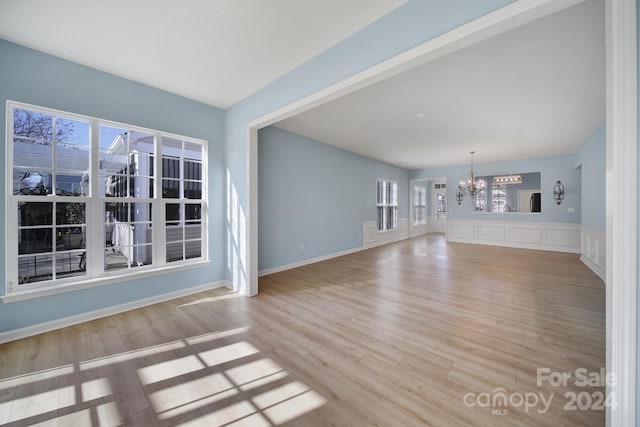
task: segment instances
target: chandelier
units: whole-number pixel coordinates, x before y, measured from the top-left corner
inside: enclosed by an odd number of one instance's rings
[[[471,166],[469,174],[469,178],[467,182],[461,181],[459,182],[458,189],[456,195],[456,199],[459,206],[463,199],[465,193],[469,195],[472,198],[478,193],[482,191],[486,188],[486,182],[481,179],[476,179],[476,177],[473,168],[473,158],[475,151],[470,151],[471,161]]]

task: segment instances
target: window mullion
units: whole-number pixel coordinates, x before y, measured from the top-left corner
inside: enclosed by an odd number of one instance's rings
[[[99,169],[100,165],[99,134],[100,125],[98,120],[90,120],[90,196],[87,201],[86,222],[87,231],[86,252],[87,250],[86,263],[87,273],[88,277],[96,277],[101,276],[104,271],[104,254],[105,248],[104,215],[103,200],[99,196],[100,180]]]
[[[152,230],[153,238],[153,263],[158,266],[166,264],[166,253],[165,222],[165,205],[162,196],[162,179],[163,175],[162,166],[162,137],[159,133],[154,136],[154,152],[156,153],[154,157],[154,201],[152,205],[152,213],[153,225]]]

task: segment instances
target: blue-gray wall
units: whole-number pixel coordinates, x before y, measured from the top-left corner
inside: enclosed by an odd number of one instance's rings
[[[0,111],[5,118],[6,100],[13,100],[101,118],[207,140],[209,159],[209,250],[212,266],[104,286],[0,305],[0,333],[161,294],[224,279],[224,248],[223,225],[224,218],[223,111],[171,94],[4,41],[0,39]],[[0,241],[5,241],[5,208],[6,192],[11,185],[5,182],[0,188]],[[0,245],[0,277],[5,277],[5,245]],[[5,135],[5,119],[0,121],[0,135]],[[0,153],[1,165],[5,163],[5,148]],[[4,286],[0,286],[0,295],[5,292]]]
[[[376,220],[376,178],[386,178],[398,181],[398,218],[408,217],[408,171],[401,168],[356,154],[271,126],[259,131],[258,145],[259,219],[259,271],[356,248],[362,246],[363,221]]]
[[[485,220],[572,223],[581,223],[581,215],[580,172],[575,167],[574,154],[557,156],[515,160],[499,162],[478,163],[474,165],[474,170],[478,176],[487,176],[534,172],[541,172],[542,212],[538,214],[478,214],[473,212],[470,199],[467,195],[460,206],[455,202],[458,181],[467,180],[470,164],[414,170],[410,173],[411,179],[418,179],[436,177],[447,177],[448,218],[462,220]],[[561,180],[565,187],[565,198],[563,203],[558,206],[553,199],[553,186],[557,180]],[[569,213],[567,208],[575,208],[575,213]]]
[[[604,121],[582,145],[576,154],[575,165],[581,169],[582,198],[582,225],[605,233],[606,205],[606,130]]]
[[[238,203],[237,212],[230,214],[246,219],[247,199],[249,195],[247,177],[247,126],[249,122],[318,91],[407,50],[508,4],[515,0],[486,0],[480,1],[458,0],[411,0],[312,59],[226,111],[225,118],[225,151],[226,165],[229,172],[227,185],[237,194]],[[226,277],[234,282],[234,286],[241,288],[246,284],[246,261],[244,245],[233,237],[235,218],[227,218],[227,231],[229,259]]]

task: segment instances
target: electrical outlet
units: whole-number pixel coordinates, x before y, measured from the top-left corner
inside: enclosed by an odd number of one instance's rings
[[[299,251],[302,252],[304,251],[304,247],[301,243],[299,246]]]

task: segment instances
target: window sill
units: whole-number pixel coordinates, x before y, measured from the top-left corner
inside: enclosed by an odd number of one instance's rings
[[[62,293],[97,287],[114,283],[118,283],[177,272],[190,269],[206,267],[211,265],[211,261],[199,261],[193,263],[170,266],[166,266],[161,268],[122,275],[113,276],[89,279],[68,284],[25,290],[13,291],[1,297],[3,303],[9,303],[48,296]]]

